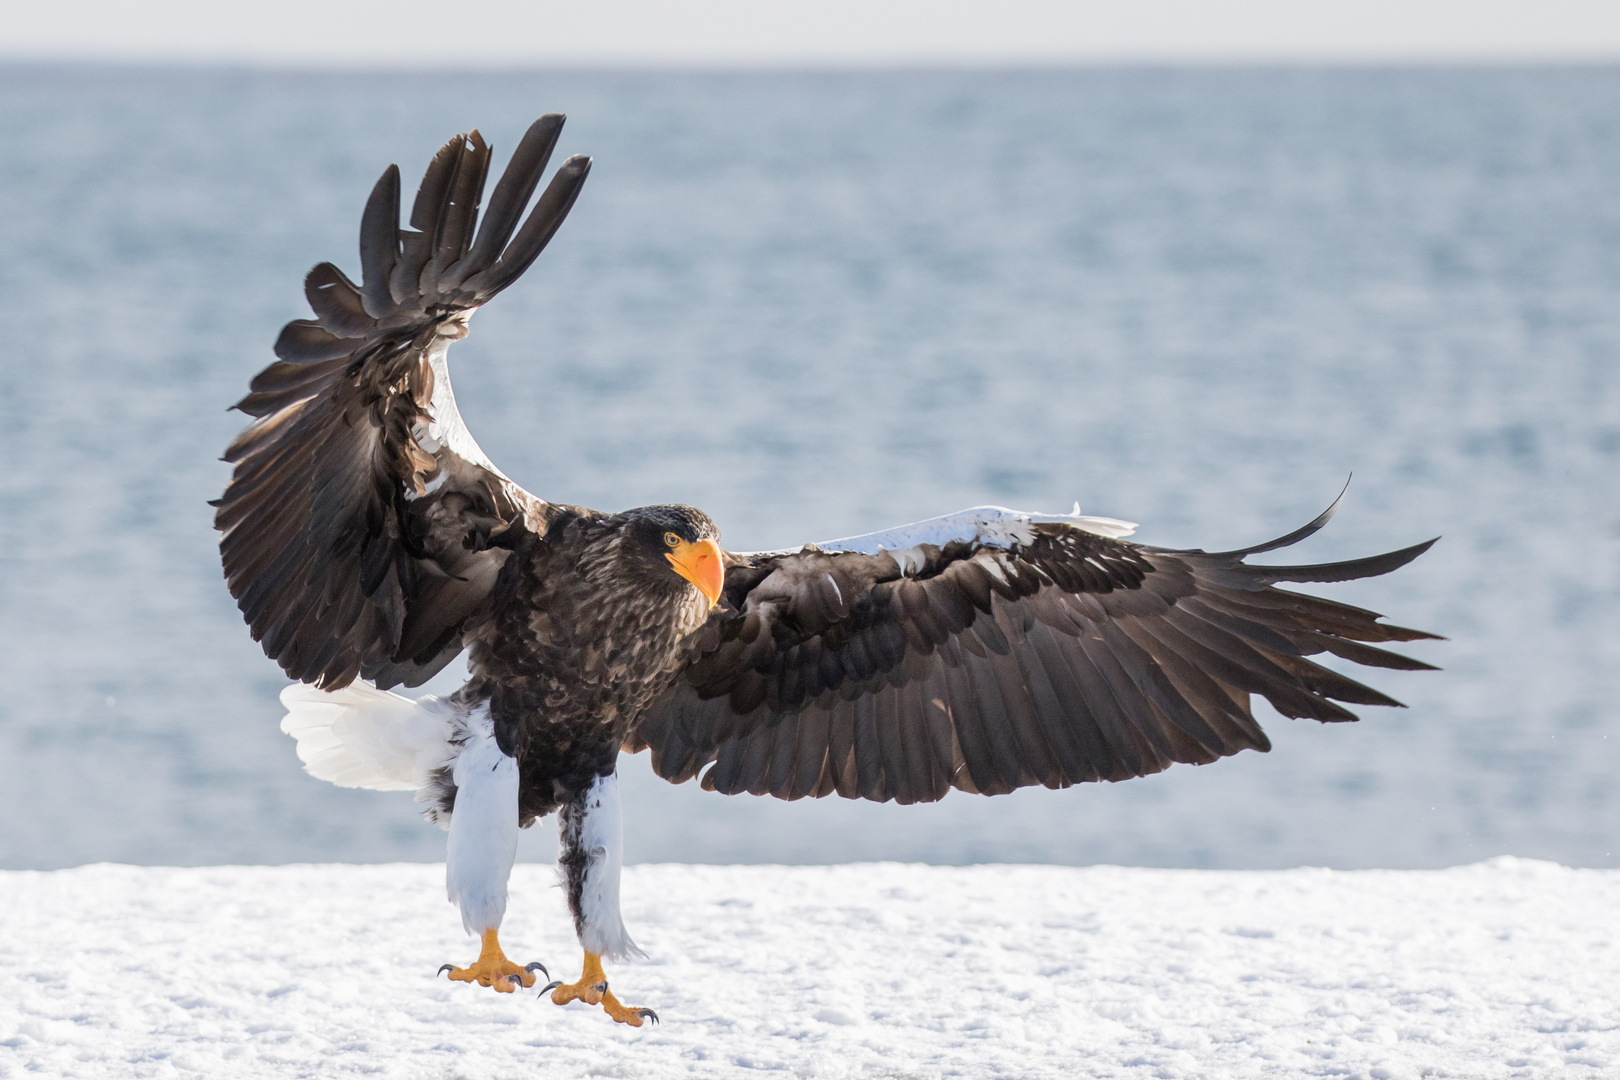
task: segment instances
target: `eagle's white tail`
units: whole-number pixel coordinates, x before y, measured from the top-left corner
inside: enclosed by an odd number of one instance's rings
[[[432,695],[415,700],[358,682],[331,693],[302,683],[286,687],[279,697],[288,711],[280,727],[297,740],[297,753],[311,775],[341,786],[386,790],[417,790],[417,801],[430,803],[427,815],[449,831],[446,866],[448,899],[459,905],[469,934],[500,927],[507,901],[507,881],[515,858],[518,827],[518,771],[516,762],[499,749],[486,703],[468,711]]]
[[[434,695],[415,700],[358,682],[331,692],[301,683],[285,687],[279,698],[287,711],[280,728],[297,740],[297,754],[311,776],[342,786],[383,790],[420,790],[428,784],[435,770],[453,763],[459,751],[458,741],[464,734],[458,709]]]

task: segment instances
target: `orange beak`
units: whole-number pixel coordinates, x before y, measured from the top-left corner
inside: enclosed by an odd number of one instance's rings
[[[724,585],[724,564],[721,549],[713,539],[703,539],[694,544],[681,541],[666,557],[679,574],[694,585],[710,602],[711,609],[717,604]]]

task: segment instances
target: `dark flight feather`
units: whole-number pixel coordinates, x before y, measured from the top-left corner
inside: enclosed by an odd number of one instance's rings
[[[576,154],[565,161],[546,188],[527,219],[494,265],[468,278],[464,286],[479,296],[492,296],[502,290],[526,270],[545,248],[571,209],[590,171],[591,159]]]
[[[362,274],[362,297],[365,310],[375,319],[380,319],[390,314],[398,306],[389,289],[390,280],[401,253],[399,226],[400,196],[400,174],[397,165],[390,164],[375,185],[363,212],[359,245]]]
[[[461,274],[451,283],[458,284],[467,276],[481,272],[494,262],[511,237],[550,159],[560,135],[565,118],[558,114],[547,114],[534,122],[526,132],[513,154],[510,164],[497,184],[465,264],[458,268]]]
[[[536,206],[519,238],[490,266],[541,179],[564,118],[550,115],[535,123],[495,188],[495,221],[474,231],[491,152],[477,132],[453,138],[433,157],[415,196],[408,230],[399,229],[400,181],[397,167],[385,170],[367,201],[360,228],[361,285],[328,262],[316,266],[306,278],[306,295],[316,318],[289,322],[274,345],[278,360],[258,375],[238,407],[255,419],[225,452],[236,470],[215,511],[227,581],[256,638],[292,678],[336,688],[362,676],[382,686],[421,684],[462,649],[462,628],[483,610],[513,544],[550,519],[551,507],[503,477],[488,461],[464,458],[441,436],[460,425],[459,416],[434,416],[435,364],[451,341],[465,334],[465,315],[507,286],[532,262],[566,216],[588,171],[588,158],[571,159]],[[484,276],[469,290],[461,279],[476,271]]]
[[[1244,556],[1289,546],[1323,527],[1339,502],[1309,524],[1269,543],[1218,554],[1147,547],[1059,524],[1035,524],[1033,542],[1001,546],[964,541],[916,549],[923,564],[907,573],[889,556],[818,550],[736,557],[726,581],[727,604],[711,617],[710,634],[695,636],[686,671],[626,739],[627,749],[652,748],[654,770],[673,781],[689,777],[713,761],[704,785],[723,792],[763,790],[783,798],[804,797],[814,763],[824,760],[831,775],[811,792],[904,802],[935,800],[951,787],[985,793],[1148,775],[1177,762],[1202,762],[1271,745],[1249,710],[1249,694],[1260,694],[1285,715],[1334,722],[1356,719],[1341,703],[1399,705],[1391,698],[1307,658],[1326,651],[1357,663],[1416,670],[1429,665],[1363,643],[1434,637],[1384,623],[1376,613],[1274,587],[1281,581],[1338,581],[1389,573],[1426,551],[1433,541],[1378,556],[1322,565],[1250,566]],[[824,714],[833,719],[799,727],[795,749],[804,769],[770,776],[731,765],[790,719]],[[700,710],[712,726],[702,731],[689,720]]]

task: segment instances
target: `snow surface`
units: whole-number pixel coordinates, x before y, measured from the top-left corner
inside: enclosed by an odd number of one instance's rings
[[[0,873],[0,1076],[728,1077],[746,1075],[917,1077],[1595,1076],[1620,1072],[1620,957],[1613,930],[1620,871],[1572,870],[1548,863],[1502,859],[1446,871],[1205,871],[1017,866],[938,867],[886,864],[812,867],[641,865],[625,869],[626,917],[653,959],[608,969],[622,999],[659,1010],[663,1024],[632,1031],[579,1004],[564,1007],[433,978],[440,962],[468,962],[476,951],[443,898],[442,865],[144,868],[104,864],[63,871]],[[514,960],[543,959],[557,976],[577,977],[579,958],[550,867],[518,865],[504,939]]]

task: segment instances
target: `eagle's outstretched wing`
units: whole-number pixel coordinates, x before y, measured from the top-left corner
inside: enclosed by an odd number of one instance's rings
[[[1051,787],[1148,775],[1177,762],[1206,763],[1269,742],[1249,711],[1249,694],[1260,694],[1284,715],[1342,722],[1357,718],[1335,701],[1396,706],[1395,700],[1305,658],[1325,651],[1365,665],[1412,670],[1431,666],[1363,643],[1436,637],[1381,622],[1371,611],[1273,587],[1275,583],[1340,581],[1388,573],[1418,556],[1435,541],[1366,559],[1312,566],[1250,566],[1244,557],[1293,544],[1324,525],[1338,503],[1309,525],[1271,543],[1223,553],[1155,548],[1124,541],[1130,523],[1069,515],[1031,515],[988,506],[882,533],[785,552],[730,556],[723,603],[692,641],[692,656],[677,685],[648,711],[625,742],[630,751],[651,747],[653,770],[675,783],[699,774],[706,789],[794,798],[832,794],[903,803],[938,800],[951,788],[993,794],[1035,784]]]
[[[278,360],[256,376],[238,408],[255,418],[224,454],[236,468],[216,512],[225,577],[256,638],[292,678],[336,689],[361,676],[382,687],[421,684],[460,652],[462,626],[486,599],[517,530],[542,530],[549,506],[508,479],[484,456],[457,413],[446,366],[447,345],[466,334],[469,315],[516,279],[540,253],[568,213],[589,171],[589,159],[578,155],[564,162],[519,228],[560,133],[565,118],[550,114],[535,122],[522,139],[477,223],[491,152],[477,131],[453,138],[433,157],[418,191],[407,230],[399,226],[400,178],[395,165],[382,174],[366,205],[360,231],[361,285],[328,262],[316,266],[306,278],[306,295],[317,318],[289,322],[274,345]]]

